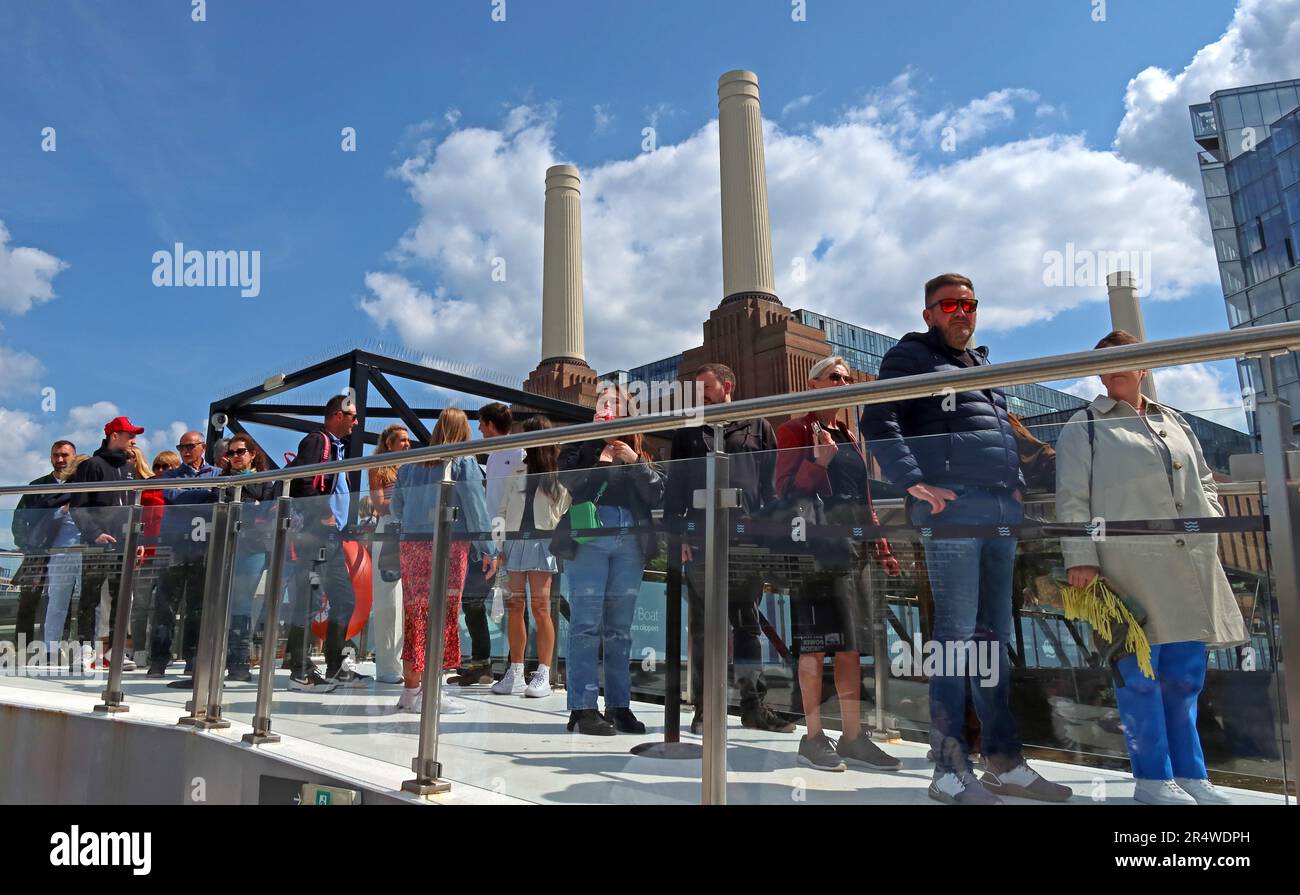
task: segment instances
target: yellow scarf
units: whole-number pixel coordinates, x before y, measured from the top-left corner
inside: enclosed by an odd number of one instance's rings
[[[1112,640],[1112,622],[1122,622],[1128,624],[1124,650],[1135,654],[1140,669],[1145,676],[1155,679],[1151,658],[1151,646],[1146,634],[1130,610],[1119,597],[1104,581],[1099,574],[1084,589],[1065,585],[1060,587],[1065,615],[1069,619],[1086,621],[1104,640]]]

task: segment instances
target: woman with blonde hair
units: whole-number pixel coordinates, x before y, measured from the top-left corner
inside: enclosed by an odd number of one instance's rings
[[[381,556],[401,553],[397,543],[375,538],[371,551],[372,589],[372,620],[375,645],[376,679],[382,683],[394,684],[403,682],[401,657],[403,637],[403,587],[400,575],[385,569]],[[399,467],[394,465],[369,469],[368,478],[371,513],[378,521],[374,533],[381,536],[395,525],[391,502]],[[399,423],[385,427],[380,436],[376,454],[386,454],[408,450],[410,445],[409,431]]]
[[[401,525],[400,563],[403,586],[403,639],[402,650],[404,689],[396,709],[416,713],[420,712],[421,678],[424,670],[432,556],[433,513],[437,505],[439,486],[448,467],[454,486],[454,504],[459,511],[452,527],[447,582],[447,609],[442,631],[433,634],[444,639],[443,670],[454,670],[460,663],[460,652],[458,616],[468,561],[468,532],[487,532],[489,527],[483,471],[472,454],[468,453],[450,460],[405,464],[399,469],[391,499],[391,512]],[[471,439],[467,416],[458,408],[442,410],[429,445],[464,443]],[[483,569],[489,578],[496,570],[496,547],[490,539],[476,542],[483,557]],[[443,695],[438,711],[456,715],[465,711],[462,703]]]

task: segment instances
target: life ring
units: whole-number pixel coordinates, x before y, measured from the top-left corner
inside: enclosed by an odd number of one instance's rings
[[[369,617],[372,605],[372,566],[369,552],[356,541],[344,541],[342,545],[346,564],[355,595],[355,607],[349,622],[346,634],[347,640],[356,637],[363,629]],[[315,637],[322,638],[326,635],[329,610],[327,592],[321,605],[313,612],[311,630]]]

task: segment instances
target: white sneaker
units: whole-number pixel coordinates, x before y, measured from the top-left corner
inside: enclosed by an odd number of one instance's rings
[[[1134,799],[1140,803],[1151,805],[1194,805],[1198,802],[1172,780],[1135,779],[1135,786]]]
[[[439,715],[454,715],[465,714],[467,710],[464,703],[442,693],[440,700]]]
[[[1197,804],[1226,805],[1233,804],[1232,799],[1213,785],[1208,779],[1180,778],[1175,776],[1174,781],[1179,788],[1194,799]]]
[[[491,693],[498,695],[521,695],[525,693],[526,684],[521,673],[516,671],[517,666],[512,664],[508,667],[502,678],[491,687]]]
[[[422,687],[404,688],[400,696],[395,710],[400,713],[410,713],[419,714],[421,710]]]
[[[549,674],[543,672],[539,670],[534,672],[530,677],[524,692],[525,697],[540,698],[550,696],[552,691],[549,681]]]

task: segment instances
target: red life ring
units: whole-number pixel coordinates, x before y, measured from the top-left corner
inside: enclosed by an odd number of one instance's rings
[[[356,541],[343,541],[345,561],[355,594],[355,606],[347,628],[346,638],[355,638],[363,629],[370,614],[372,603],[372,566],[369,552]],[[313,608],[311,631],[314,636],[322,638],[326,635],[329,609],[327,592],[321,606]]]

